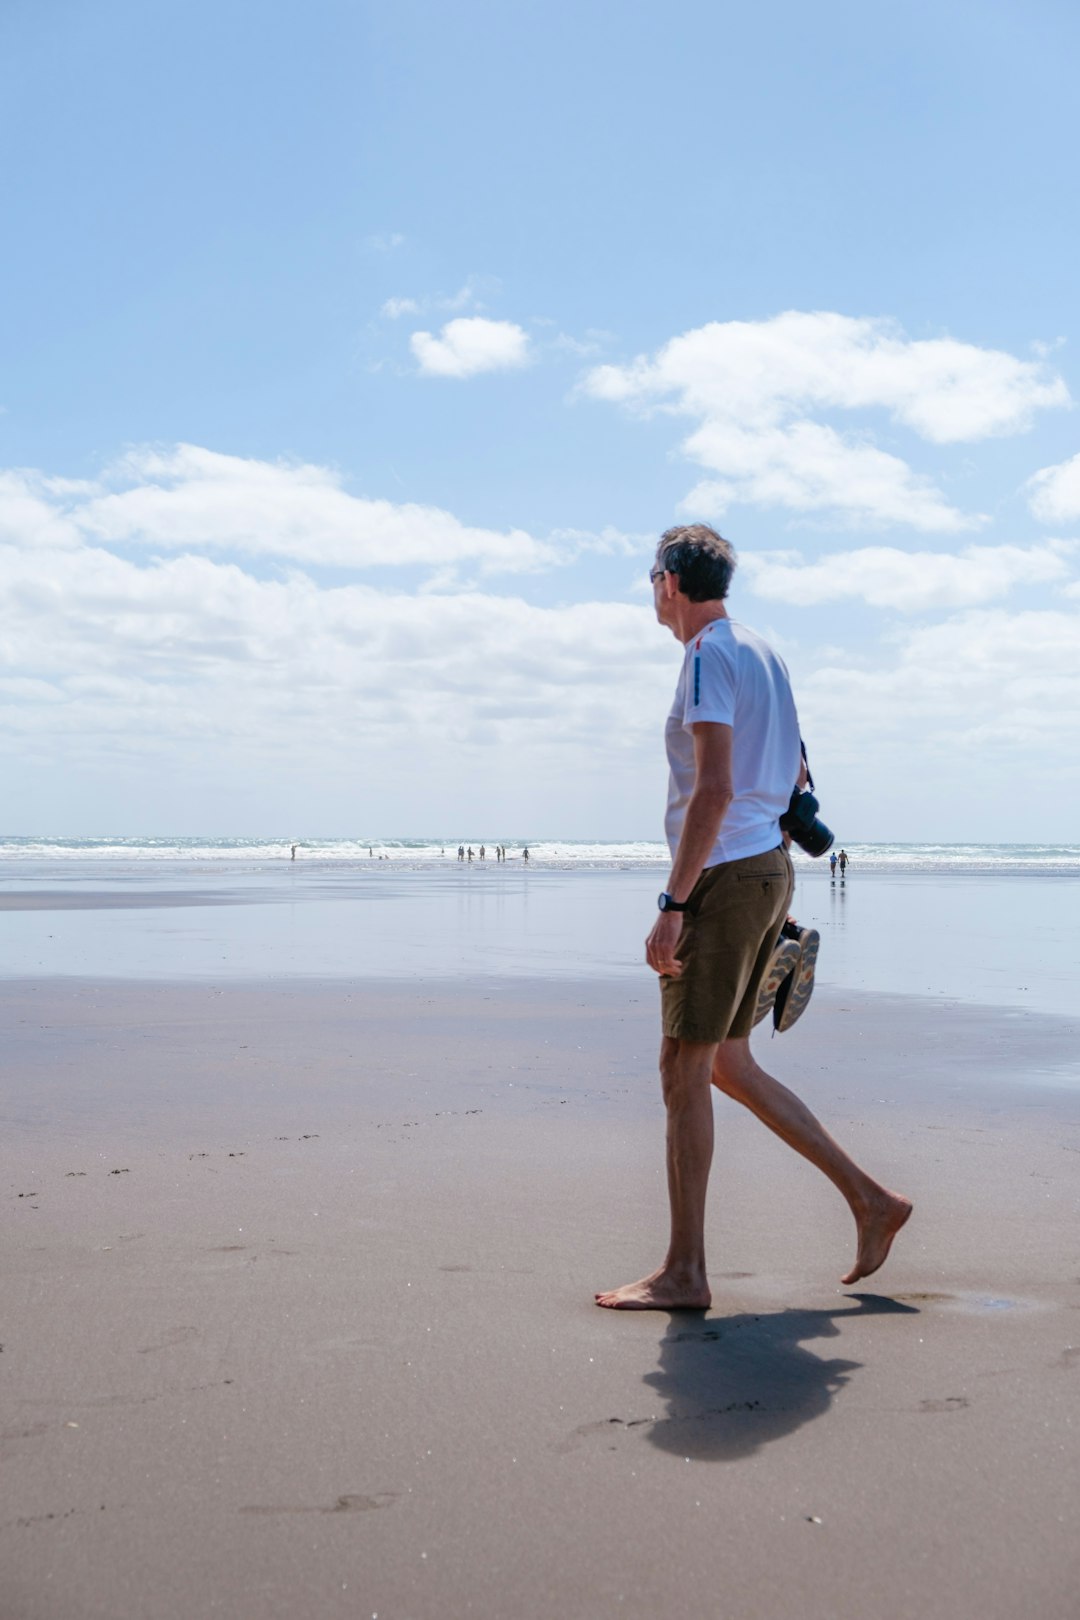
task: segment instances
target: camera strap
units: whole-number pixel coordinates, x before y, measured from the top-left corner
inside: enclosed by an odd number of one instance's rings
[[[803,762],[806,768],[807,774],[807,783],[811,792],[815,791],[814,786],[814,781],[810,769],[805,744],[800,736],[800,748]]]

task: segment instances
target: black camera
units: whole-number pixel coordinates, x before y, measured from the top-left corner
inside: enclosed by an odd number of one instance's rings
[[[835,841],[835,835],[818,817],[819,802],[812,792],[795,788],[792,792],[787,811],[780,817],[779,824],[782,831],[786,833],[810,856],[819,857],[828,851]]]

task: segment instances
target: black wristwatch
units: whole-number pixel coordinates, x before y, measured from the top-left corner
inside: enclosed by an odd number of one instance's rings
[[[662,912],[685,912],[688,908],[689,902],[678,902],[666,891],[660,894],[658,898],[658,909]]]

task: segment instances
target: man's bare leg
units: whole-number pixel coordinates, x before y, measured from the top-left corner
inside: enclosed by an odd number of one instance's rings
[[[858,1228],[858,1247],[855,1263],[841,1281],[848,1285],[876,1271],[886,1259],[895,1236],[910,1216],[913,1206],[908,1199],[887,1189],[867,1175],[839,1146],[797,1096],[761,1069],[751,1054],[749,1038],[727,1040],[716,1049],[712,1072],[713,1083],[722,1091],[750,1109],[765,1125],[829,1177],[848,1201]]]
[[[705,1309],[712,1303],[705,1267],[704,1222],[706,1194],[713,1149],[713,1109],[711,1087],[716,1045],[662,1038],[660,1072],[667,1113],[667,1165],[671,1226],[668,1254],[661,1268],[639,1281],[595,1296],[598,1305],[618,1309]]]

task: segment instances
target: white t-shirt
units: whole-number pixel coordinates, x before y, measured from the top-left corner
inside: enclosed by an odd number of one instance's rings
[[[705,867],[768,852],[782,842],[778,818],[787,808],[798,776],[801,759],[799,725],[787,669],[777,654],[753,631],[724,617],[711,622],[688,645],[664,737],[671,775],[665,829],[671,853],[674,860],[696,774],[692,727],[697,722],[723,723],[733,727],[733,798]]]

